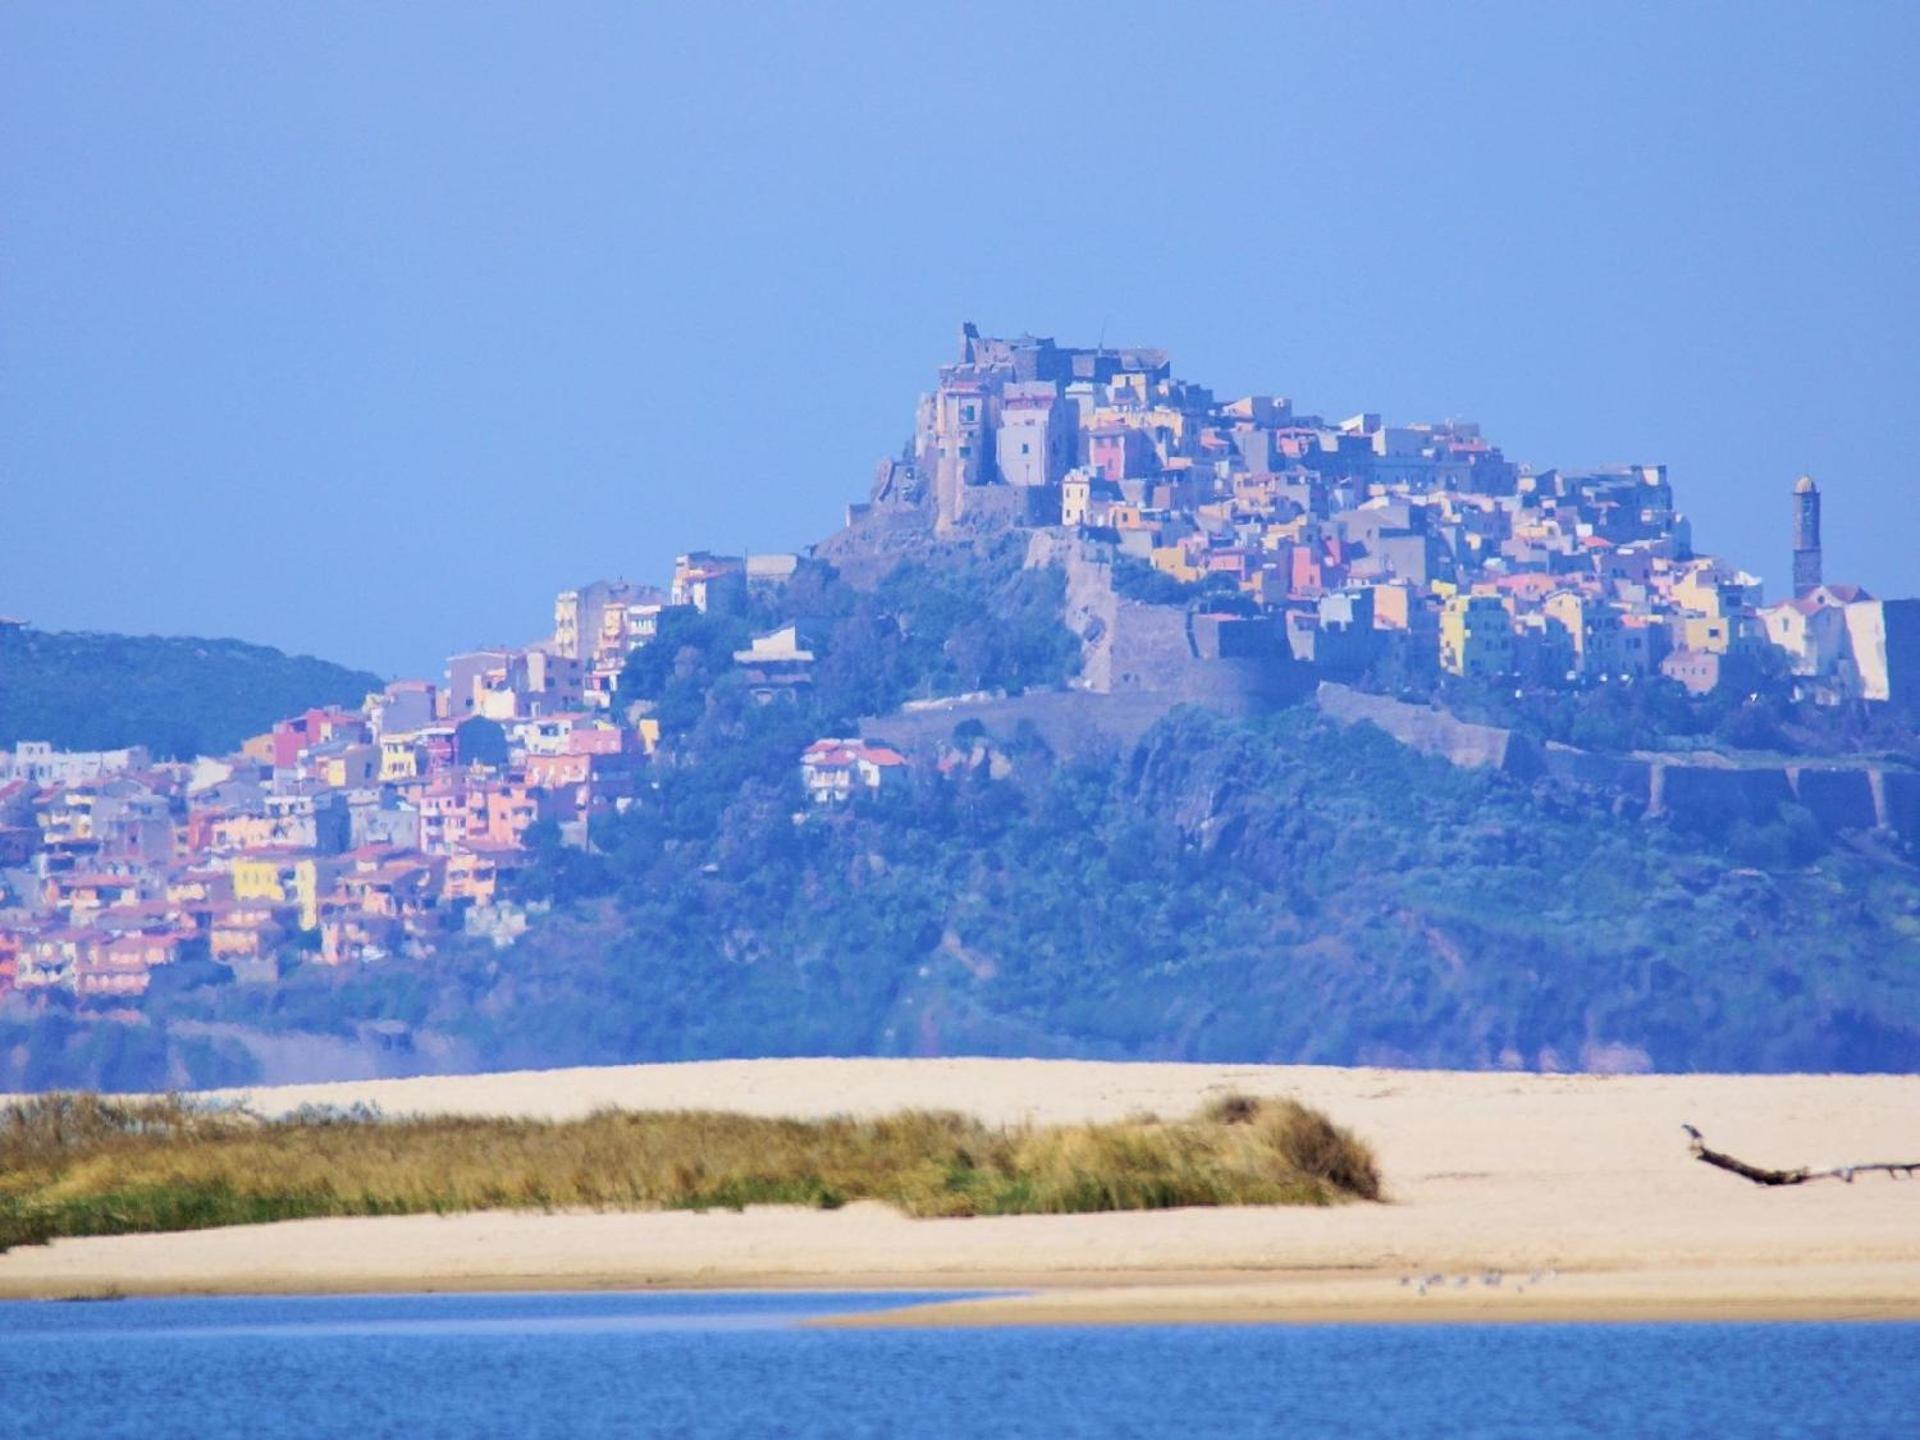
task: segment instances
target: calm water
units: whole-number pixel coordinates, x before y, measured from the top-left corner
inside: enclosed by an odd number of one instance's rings
[[[540,1436],[833,1437],[1319,1436],[1702,1437],[1920,1435],[1920,1325],[1240,1327],[876,1331],[810,1330],[796,1323],[812,1316],[879,1309],[924,1298],[894,1294],[533,1295],[130,1301],[88,1304],[0,1304],[0,1435],[58,1437],[407,1437]]]

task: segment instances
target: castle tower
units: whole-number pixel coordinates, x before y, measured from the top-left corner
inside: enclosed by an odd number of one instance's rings
[[[985,380],[970,378],[945,378],[933,397],[932,432],[937,530],[947,534],[967,513],[968,490],[992,480],[993,415],[998,397]]]
[[[1793,559],[1792,574],[1794,595],[1803,595],[1822,585],[1822,560],[1820,527],[1821,513],[1820,493],[1811,476],[1802,475],[1794,485],[1792,531]]]

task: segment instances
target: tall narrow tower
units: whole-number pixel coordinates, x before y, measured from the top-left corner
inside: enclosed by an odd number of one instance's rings
[[[1821,520],[1821,499],[1817,486],[1810,476],[1802,475],[1794,485],[1792,538],[1793,548],[1793,587],[1795,596],[1803,595],[1822,585]]]

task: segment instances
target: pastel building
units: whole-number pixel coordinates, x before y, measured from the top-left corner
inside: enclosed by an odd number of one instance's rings
[[[1843,614],[1859,699],[1898,704],[1920,713],[1920,600],[1908,599],[1891,601],[1864,600],[1846,604]]]
[[[1057,484],[1074,462],[1077,434],[1073,414],[1050,383],[1018,383],[1008,385],[1003,393],[1000,424],[995,442],[998,473],[1007,484],[1030,487]]]
[[[810,744],[801,757],[801,778],[809,798],[817,804],[829,804],[847,801],[858,791],[878,792],[892,777],[905,771],[905,757],[889,747],[856,739],[823,738]]]
[[[301,929],[311,930],[318,926],[320,899],[343,863],[331,858],[280,850],[268,850],[235,856],[232,868],[232,892],[236,902],[292,907]]]
[[[1491,595],[1472,594],[1452,596],[1442,604],[1439,628],[1440,665],[1450,673],[1465,677],[1494,678],[1513,674],[1516,658],[1512,618],[1501,599]]]

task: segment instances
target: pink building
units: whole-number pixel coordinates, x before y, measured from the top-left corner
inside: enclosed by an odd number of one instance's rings
[[[1091,431],[1088,438],[1089,464],[1103,478],[1116,482],[1126,479],[1147,477],[1156,473],[1158,468],[1157,456],[1149,436],[1143,431],[1125,426],[1106,426]]]
[[[295,766],[302,750],[335,738],[345,738],[360,744],[371,740],[370,728],[361,714],[335,707],[321,709],[310,709],[301,715],[277,722],[270,733],[269,742],[270,760],[275,769],[290,769]]]

